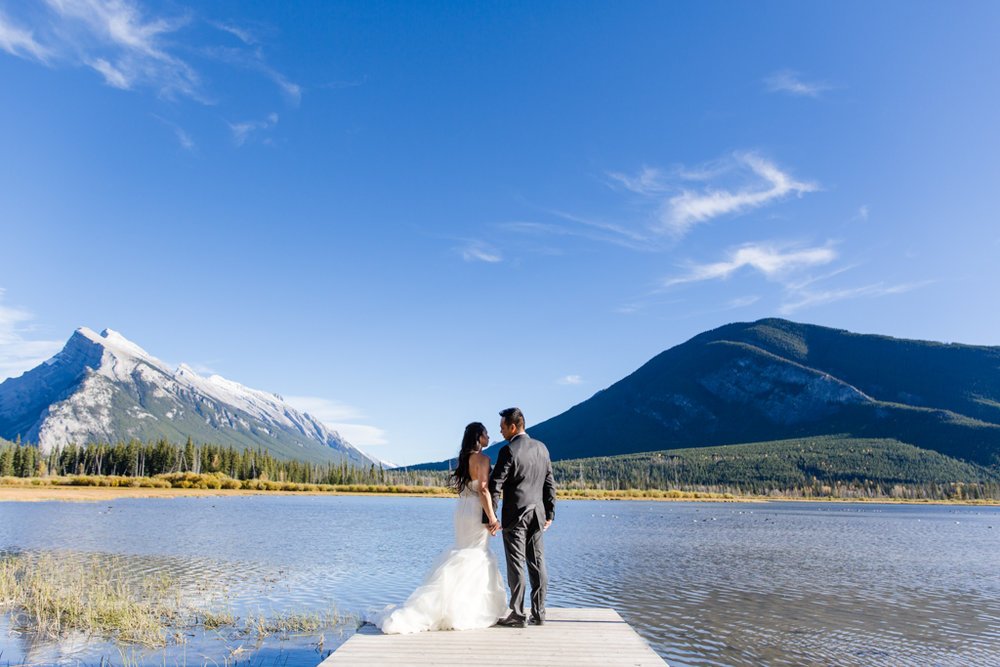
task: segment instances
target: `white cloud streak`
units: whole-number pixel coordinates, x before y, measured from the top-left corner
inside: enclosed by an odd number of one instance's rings
[[[684,190],[666,201],[660,217],[661,229],[676,236],[683,236],[694,226],[720,216],[741,213],[764,206],[792,194],[801,195],[818,189],[818,185],[795,180],[771,162],[752,153],[735,154],[730,171],[745,173],[753,179],[752,185],[733,190],[709,188],[698,191]]]
[[[250,46],[254,46],[260,43],[256,36],[249,30],[241,27],[226,23],[212,22],[211,25],[218,29],[229,33],[235,36],[246,45]]]
[[[25,324],[34,319],[34,315],[22,309],[8,306],[0,302],[0,381],[9,377],[14,377],[37,366],[58,352],[64,345],[64,341],[43,341],[26,339],[26,335],[30,333],[30,328]],[[3,297],[5,290],[0,287],[0,301]]]
[[[33,31],[25,29],[12,25],[4,13],[0,11],[0,48],[12,55],[34,59],[44,63],[49,59],[50,51],[35,40]]]
[[[190,23],[189,17],[165,18],[146,18],[138,4],[127,0],[45,0],[54,17],[54,31],[66,57],[78,60],[103,75],[107,84],[121,89],[130,90],[139,85],[147,85],[157,89],[161,95],[171,98],[178,94],[202,100],[200,77],[188,63],[168,52],[164,38],[177,32]]]
[[[772,204],[793,195],[800,196],[820,189],[817,184],[796,179],[773,162],[752,152],[740,152],[693,167],[678,166],[668,169],[644,165],[634,174],[611,171],[604,172],[605,184],[613,190],[634,195],[632,204],[646,208],[642,222],[611,222],[598,217],[579,215],[553,209],[543,210],[546,215],[561,219],[564,223],[518,221],[498,224],[505,230],[527,235],[576,237],[642,252],[659,252],[671,247],[696,226],[726,215],[735,216]]]
[[[173,131],[181,146],[186,150],[191,151],[195,151],[195,143],[191,136],[182,128],[176,123],[160,116],[152,113],[153,117],[169,127]]]
[[[607,176],[615,183],[619,184],[632,192],[643,195],[654,195],[662,193],[667,189],[664,172],[660,169],[644,166],[637,174],[633,176],[616,172],[608,172]]]
[[[260,69],[275,82],[284,93],[292,105],[297,107],[301,103],[302,93],[302,87],[290,81],[278,72],[267,66],[264,66]]]
[[[786,69],[774,72],[763,80],[769,92],[777,92],[789,94],[794,96],[818,98],[824,92],[833,88],[829,84],[818,82],[806,82],[801,79],[798,72]]]
[[[935,281],[921,281],[921,282],[887,285],[882,282],[859,287],[818,291],[802,290],[791,296],[794,300],[787,302],[781,306],[779,312],[784,315],[789,315],[800,309],[810,307],[822,305],[838,301],[860,298],[873,298],[896,294],[904,293],[925,286]]]
[[[727,259],[719,262],[689,265],[687,275],[666,280],[663,287],[670,287],[680,284],[727,278],[742,268],[752,268],[771,280],[780,277],[792,271],[828,263],[837,258],[836,252],[830,246],[799,249],[788,249],[772,243],[750,243],[729,251]]]
[[[667,289],[683,284],[726,279],[744,269],[756,271],[767,279],[779,283],[782,288],[782,304],[779,308],[780,314],[787,315],[804,308],[819,306],[839,301],[861,298],[873,298],[903,293],[928,285],[935,281],[924,281],[891,285],[881,282],[858,287],[822,289],[819,285],[856,267],[854,265],[839,267],[820,276],[802,275],[803,270],[833,262],[838,256],[833,247],[794,248],[771,243],[745,244],[729,252],[726,259],[719,262],[689,265],[687,275],[664,280],[663,287]],[[725,308],[738,308],[755,304],[759,299],[758,295],[730,300]]]
[[[548,210],[546,213],[574,224],[571,225],[518,221],[498,223],[497,227],[506,231],[535,236],[552,236],[575,237],[620,246],[631,250],[648,252],[656,250],[658,240],[646,234],[629,229],[624,226],[574,215],[556,210]],[[537,249],[533,251],[548,255],[563,254],[561,249],[547,248],[542,250]],[[525,250],[524,245],[519,245],[520,252]]]
[[[178,126],[174,126],[174,133],[182,147],[189,151],[194,150],[195,146],[194,141],[187,132]]]
[[[581,376],[577,375],[568,375],[564,377],[557,380],[557,384],[562,385],[578,385],[583,384],[583,380]]]
[[[107,84],[120,89],[127,90],[132,86],[133,80],[130,76],[101,57],[88,62],[88,65],[103,75]]]
[[[503,257],[501,253],[487,244],[481,241],[470,241],[465,245],[456,250],[466,262],[477,262],[498,263],[502,261]]]
[[[184,28],[197,27],[198,18],[190,11],[178,16],[154,16],[137,0],[44,0],[36,6],[25,2],[21,7],[20,26],[0,11],[0,51],[53,66],[57,64],[83,65],[99,73],[107,85],[124,90],[151,88],[165,98],[187,97],[205,104],[214,104],[198,71],[189,61],[189,54],[198,53],[258,72],[274,82],[291,104],[299,105],[303,89],[266,63],[260,43],[251,31],[226,23],[212,22],[208,24],[239,39],[239,48],[185,42]]]
[[[726,305],[726,309],[737,309],[747,307],[759,301],[760,297],[756,295],[751,295],[749,296],[736,298],[729,301]]]
[[[261,132],[272,129],[278,123],[278,115],[271,112],[265,120],[259,121],[247,121],[236,123],[228,123],[233,135],[233,140],[236,146],[241,147],[250,139],[255,135]]]
[[[285,400],[295,408],[309,414],[318,419],[331,429],[336,431],[354,445],[362,448],[388,444],[386,433],[382,428],[358,422],[365,419],[364,414],[356,407],[334,400],[321,397],[303,396],[286,396]]]

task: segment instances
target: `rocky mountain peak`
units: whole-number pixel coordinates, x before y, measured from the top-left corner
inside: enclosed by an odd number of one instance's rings
[[[363,465],[380,462],[358,449],[311,416],[295,410],[276,394],[253,389],[216,375],[205,378],[183,363],[175,371],[115,330],[105,329],[99,334],[84,326],[76,330],[59,353],[34,369],[0,384],[0,437],[36,442],[43,451],[72,442],[113,442],[135,438],[142,440],[163,438],[184,442],[189,436],[199,441],[267,449],[276,455],[320,462],[345,458]]]

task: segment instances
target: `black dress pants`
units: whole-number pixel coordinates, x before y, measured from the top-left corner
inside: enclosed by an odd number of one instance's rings
[[[508,584],[510,591],[510,607],[513,613],[524,618],[525,571],[524,567],[526,562],[531,588],[531,601],[532,615],[544,619],[545,601],[547,586],[547,576],[544,558],[543,531],[534,512],[525,515],[515,526],[503,527],[502,532],[505,550]]]

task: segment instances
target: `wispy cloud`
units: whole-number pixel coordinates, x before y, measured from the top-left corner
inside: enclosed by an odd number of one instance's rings
[[[202,100],[200,76],[186,61],[170,52],[166,39],[189,24],[191,19],[187,16],[148,18],[138,4],[127,0],[45,0],[51,13],[53,35],[57,39],[61,55],[68,59],[75,59],[101,73],[108,84],[121,89],[131,89],[141,85],[153,87],[162,95],[169,98],[180,95]]]
[[[701,264],[690,264],[685,275],[669,279],[664,282],[664,288],[680,284],[727,278],[741,269],[748,268],[755,270],[770,279],[778,278],[796,270],[829,263],[838,256],[831,246],[807,248],[791,248],[772,243],[749,243],[727,252],[728,256],[724,261]]]
[[[567,375],[557,380],[556,383],[560,385],[576,385],[583,384],[583,378],[579,375]]]
[[[375,446],[388,444],[389,441],[385,430],[374,426],[361,424],[350,423],[324,422],[328,426],[345,438],[352,444],[360,448],[364,449]]]
[[[0,380],[16,376],[39,365],[59,351],[64,344],[64,341],[30,340],[28,337],[32,330],[28,323],[34,319],[34,315],[25,310],[0,303]],[[5,289],[0,287],[0,301],[4,298]]]
[[[189,363],[184,365],[190,368],[197,373],[206,377],[219,374],[218,365],[223,362],[223,359],[213,359],[206,361],[200,361]],[[179,366],[179,364],[167,364],[175,368]]]
[[[264,65],[260,70],[274,81],[284,93],[290,102],[296,107],[301,103],[302,93],[302,87],[290,81],[284,76],[270,67]]]
[[[791,292],[796,293],[803,292],[811,285],[823,282],[856,268],[859,264],[850,264],[837,267],[825,273],[817,275],[809,274],[785,278],[784,286]]]
[[[174,133],[178,141],[183,148],[189,151],[193,151],[195,148],[195,143],[190,134],[176,123],[155,114],[152,116],[170,128]]]
[[[498,223],[494,226],[504,231],[539,237],[575,237],[615,245],[633,250],[646,252],[656,250],[658,245],[658,239],[641,231],[634,230],[622,225],[576,215],[557,210],[546,210],[544,214],[562,220],[564,224],[548,222],[515,221]],[[543,250],[533,249],[547,255],[562,254],[562,249],[547,247]]]
[[[666,168],[644,165],[634,174],[612,171],[603,173],[604,183],[613,190],[630,196],[628,213],[615,220],[605,215],[586,215],[553,208],[538,207],[540,220],[497,223],[494,227],[532,237],[573,237],[616,246],[639,252],[659,252],[672,249],[695,226],[726,215],[735,216],[776,203],[785,198],[819,190],[818,184],[794,178],[786,169],[753,152],[738,152],[698,165]],[[553,254],[547,246],[545,254]]]
[[[820,247],[805,247],[771,242],[746,244],[727,251],[723,261],[698,264],[689,263],[685,274],[663,280],[660,292],[673,291],[679,286],[707,281],[727,279],[742,271],[755,272],[779,286],[777,297],[782,301],[778,311],[785,316],[804,308],[819,306],[834,302],[860,298],[872,298],[904,293],[933,283],[933,280],[894,284],[882,282],[854,287],[823,287],[824,284],[857,268],[858,264],[838,266],[816,276],[810,269],[831,264],[840,258],[832,242]],[[730,299],[721,310],[745,307],[758,302],[761,298],[757,295]]]
[[[661,169],[644,166],[634,175],[630,175],[617,172],[608,172],[607,175],[613,183],[622,186],[632,192],[643,195],[654,195],[662,193],[668,189],[666,174]]]
[[[222,22],[211,22],[211,25],[218,29],[232,34],[245,44],[249,46],[259,45],[260,41],[251,29],[245,28],[228,23]]]
[[[819,189],[816,184],[796,180],[771,162],[753,153],[736,153],[729,164],[728,175],[736,175],[749,183],[735,188],[717,187],[710,185],[699,191],[685,189],[679,194],[672,196],[664,203],[660,217],[662,229],[676,236],[683,236],[694,226],[720,216],[738,214],[767,205],[792,194],[799,195]],[[713,177],[721,172],[717,170],[712,172]]]
[[[228,123],[232,133],[234,143],[238,146],[242,146],[249,140],[259,133],[265,131],[269,130],[276,126],[279,116],[275,113],[270,113],[265,120],[257,121],[246,121],[235,123]]]
[[[365,415],[356,407],[328,398],[308,396],[285,396],[285,400],[292,406],[317,418],[328,427],[336,431],[354,445],[362,448],[387,444],[386,432],[382,428],[358,422],[365,420]]]
[[[462,257],[466,262],[474,262],[478,261],[490,263],[497,263],[502,261],[503,257],[500,252],[483,241],[472,240],[455,249]]]
[[[726,309],[737,309],[747,307],[759,301],[760,297],[756,295],[750,295],[748,296],[735,298],[730,300],[726,305]]]
[[[0,48],[12,55],[37,60],[44,63],[48,61],[50,54],[49,49],[43,46],[35,39],[33,31],[15,26],[10,21],[2,11],[0,11]]]
[[[808,82],[803,80],[798,72],[786,69],[777,71],[765,78],[764,82],[769,92],[778,92],[792,95],[817,98],[825,91],[832,89],[832,85],[822,82]]]
[[[800,290],[791,295],[791,300],[782,305],[779,312],[785,316],[803,308],[822,305],[838,301],[860,298],[872,298],[907,292],[933,283],[933,280],[893,285],[888,285],[883,282],[858,287],[818,291]]]
[[[569,213],[557,210],[549,210],[550,214],[590,229],[590,233],[587,236],[631,248],[636,249],[648,249],[649,235],[641,231],[635,230],[623,225]]]
[[[212,25],[219,30],[235,36],[242,42],[244,46],[237,47],[217,45],[204,49],[205,53],[213,58],[230,64],[240,68],[259,72],[275,83],[293,106],[298,106],[301,101],[303,90],[301,86],[291,81],[284,75],[276,70],[267,63],[258,37],[250,30],[227,24],[213,23]]]
[[[44,0],[40,3],[22,3],[16,21],[0,11],[0,51],[49,65],[85,66],[100,74],[107,85],[124,90],[148,88],[169,99],[183,97],[213,105],[215,93],[207,90],[201,74],[192,62],[192,56],[205,56],[257,71],[274,82],[293,105],[299,104],[303,88],[266,63],[259,38],[252,31],[225,22],[206,22],[191,10],[170,16],[157,14],[137,0]],[[205,23],[236,37],[240,43],[239,48],[229,48],[218,40],[208,44],[194,41],[216,33],[192,30]]]
[[[178,126],[174,126],[175,135],[183,148],[189,150],[193,150],[195,146],[194,141],[187,132]]]

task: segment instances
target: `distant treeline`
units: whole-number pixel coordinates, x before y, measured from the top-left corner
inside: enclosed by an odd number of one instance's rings
[[[560,488],[678,490],[746,496],[924,499],[928,500],[1000,499],[1000,473],[994,469],[962,461],[890,439],[858,439],[835,436],[819,437],[727,446],[683,449],[561,461],[553,463],[555,480]]]
[[[741,497],[754,496],[934,500],[1000,500],[1000,471],[889,439],[861,439],[838,436],[818,437],[748,444],[671,450],[553,462],[553,470],[557,488],[572,493],[579,490],[675,492]],[[164,439],[146,443],[134,439],[112,445],[106,443],[70,444],[43,454],[33,445],[0,442],[0,477],[84,476],[142,478],[173,474],[207,475],[220,474],[235,480],[319,485],[448,486],[448,471],[357,466],[349,461],[323,464],[277,459],[264,449],[242,450],[215,444],[173,444]]]
[[[152,477],[159,474],[188,472],[196,474],[219,473],[238,480],[258,479],[307,484],[351,485],[356,484],[421,485],[442,485],[445,475],[430,471],[388,470],[376,465],[358,466],[346,460],[336,463],[321,464],[279,459],[262,449],[237,450],[233,447],[207,443],[196,446],[189,438],[185,445],[172,444],[165,439],[144,443],[134,439],[113,444],[91,442],[84,446],[71,444],[42,453],[34,445],[17,443],[0,444],[0,477],[29,477],[86,475],[102,476]]]

